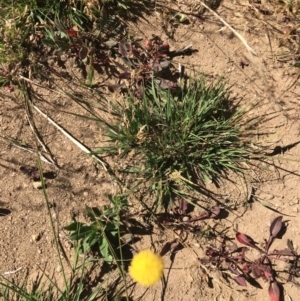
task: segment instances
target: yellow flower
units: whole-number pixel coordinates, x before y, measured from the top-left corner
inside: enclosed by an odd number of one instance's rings
[[[163,274],[164,265],[162,257],[150,250],[144,250],[136,254],[131,262],[129,269],[129,273],[133,280],[142,285],[148,287],[155,284],[159,281]]]

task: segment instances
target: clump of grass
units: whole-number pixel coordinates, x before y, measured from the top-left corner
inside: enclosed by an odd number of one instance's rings
[[[155,207],[162,204],[167,207],[175,195],[180,195],[187,189],[204,191],[207,180],[217,182],[226,177],[228,172],[243,173],[243,164],[250,161],[253,151],[250,146],[252,133],[251,127],[255,121],[246,122],[246,111],[236,108],[230,98],[230,89],[226,88],[224,80],[220,80],[214,84],[208,85],[203,77],[198,77],[190,83],[187,88],[182,87],[174,91],[163,91],[153,85],[151,90],[147,91],[141,101],[131,96],[124,104],[118,103],[113,106],[113,113],[116,118],[114,123],[105,125],[106,135],[110,146],[98,148],[95,152],[115,156],[121,161],[130,154],[130,161],[122,171],[128,173],[133,173],[139,184],[146,183],[147,189],[146,193],[156,193]]]

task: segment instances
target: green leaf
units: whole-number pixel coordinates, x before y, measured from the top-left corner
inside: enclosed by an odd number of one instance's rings
[[[99,247],[100,252],[106,262],[111,263],[113,259],[113,258],[110,252],[109,245],[106,239],[103,239],[102,242]]]
[[[97,207],[93,207],[91,208],[87,206],[86,207],[87,214],[89,218],[92,222],[94,222],[99,218],[102,216],[102,211],[100,211]]]
[[[71,223],[70,225],[64,227],[65,230],[70,231],[75,231],[79,229],[84,226],[84,224],[79,222],[73,222],[75,223]]]

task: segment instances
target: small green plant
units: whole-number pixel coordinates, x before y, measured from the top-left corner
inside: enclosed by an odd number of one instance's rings
[[[58,240],[51,215],[48,197],[45,185],[45,180],[40,159],[37,159],[40,178],[53,235],[59,264],[61,271],[60,276],[63,280],[63,286],[59,285],[57,278],[49,275],[43,269],[35,280],[29,280],[30,270],[26,270],[24,280],[11,280],[0,274],[0,299],[4,301],[11,301],[15,300],[26,301],[82,301],[86,301],[103,300],[107,294],[120,294],[114,288],[114,284],[105,289],[101,280],[94,285],[91,285],[86,281],[87,275],[94,267],[91,260],[88,257],[89,248],[82,249],[82,244],[76,244],[74,248],[74,256],[73,261],[69,263],[72,272],[67,277],[65,265],[63,265],[61,247]],[[88,213],[94,222],[103,225],[103,231],[102,236],[108,237],[112,236],[115,237],[115,230],[119,237],[120,231],[118,228],[118,214],[120,214],[120,210],[126,208],[126,199],[120,196],[110,197],[113,207],[105,207],[104,211],[99,216],[99,210],[90,207]],[[106,240],[107,245],[103,242],[104,249],[109,244],[109,249],[111,241]],[[105,259],[108,261],[112,261],[108,253]],[[124,280],[124,270],[120,268],[120,272]],[[22,169],[28,175],[29,170]],[[111,248],[112,257],[115,255]],[[107,254],[107,251],[103,250],[103,254]],[[108,227],[112,227],[110,232]],[[93,236],[97,240],[98,236]],[[29,173],[32,175],[32,171]]]
[[[89,21],[87,16],[83,12],[83,6],[80,2],[74,3],[71,1],[61,1],[57,0],[44,3],[40,1],[34,0],[26,1],[22,0],[17,2],[11,1],[2,1],[0,4],[0,85],[5,85],[10,92],[13,88],[13,84],[18,86],[18,75],[25,71],[26,74],[29,70],[33,71],[40,63],[41,57],[46,57],[49,53],[49,48],[43,47],[43,40],[48,47],[51,41],[51,45],[52,50],[59,49],[59,46],[64,46],[64,44],[58,45],[60,41],[55,44],[56,40],[54,42],[50,39],[57,30],[57,24],[63,24],[68,28],[75,26],[82,30]]]
[[[131,96],[123,103],[113,104],[113,113],[116,118],[115,123],[104,125],[109,146],[96,149],[95,153],[107,154],[116,156],[125,162],[124,158],[130,154],[130,162],[119,172],[133,173],[138,186],[143,183],[147,186],[146,193],[156,194],[155,208],[160,204],[167,206],[175,195],[181,195],[185,188],[203,191],[206,181],[212,181],[217,182],[226,177],[228,172],[243,173],[242,164],[249,161],[253,153],[250,145],[252,132],[251,127],[255,121],[246,121],[246,111],[237,109],[230,101],[230,92],[222,80],[208,86],[202,76],[190,82],[188,88],[180,87],[175,90],[164,91],[153,83],[151,89],[146,91],[141,100]]]
[[[0,4],[0,15],[1,19],[0,23],[1,27],[0,34],[0,61],[9,62],[13,59],[18,61],[25,57],[26,52],[32,50],[30,45],[39,37],[55,24],[55,20],[63,20],[63,22],[75,25],[82,29],[83,23],[89,21],[80,8],[75,7],[68,2],[70,1],[52,1],[45,3],[34,0],[30,1],[18,1],[18,3],[14,3],[13,1],[5,1]]]
[[[127,208],[127,200],[122,196],[109,196],[109,199],[113,206],[104,206],[103,211],[95,207],[91,208],[87,206],[86,207],[87,214],[91,222],[90,225],[76,221],[65,227],[65,229],[71,232],[70,240],[79,242],[79,248],[80,252],[85,253],[90,250],[94,250],[96,248],[101,256],[106,262],[111,263],[116,256],[114,251],[120,244],[120,235],[122,234],[120,228],[120,217],[121,211]]]

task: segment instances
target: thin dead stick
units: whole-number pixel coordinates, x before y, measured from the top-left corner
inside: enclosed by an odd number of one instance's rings
[[[14,274],[21,270],[23,268],[21,267],[17,269],[16,270],[4,272],[2,275],[7,275]]]
[[[30,106],[28,98],[25,98],[25,107],[27,119],[30,126],[37,140],[43,148],[45,153],[47,153],[50,159],[47,160],[49,161],[58,168],[58,166],[52,155],[50,151],[44,142],[37,129],[35,125],[34,120],[31,113]]]
[[[257,56],[257,55],[253,49],[249,46],[247,42],[242,35],[241,35],[233,28],[222,18],[213,10],[202,1],[200,1],[198,2],[208,10],[216,17],[226,26],[237,36],[244,45],[249,52],[255,56]]]
[[[44,86],[38,83],[33,81],[28,78],[25,77],[21,75],[19,75],[20,78],[26,81],[39,87],[45,88]],[[47,87],[46,89],[52,92],[53,92],[57,93],[61,95],[63,94],[53,89]]]
[[[299,80],[300,76],[300,71],[299,71],[292,83],[288,88],[284,89],[282,93],[279,98],[280,100],[283,96],[283,95],[293,87],[294,87],[298,80]]]
[[[12,142],[11,142],[14,146],[21,149],[29,152],[33,154],[36,154],[36,150],[32,149],[34,148],[28,147],[24,147],[17,144],[15,144]],[[57,165],[52,162],[41,153],[41,151],[38,151],[38,154],[41,160],[46,163],[52,165],[56,166],[57,168]]]
[[[11,137],[10,137],[1,131],[0,132],[0,138],[1,138],[7,141],[13,145],[14,146],[23,150],[27,151],[36,155],[37,152],[41,160],[44,162],[55,166],[47,157],[43,155],[41,151],[37,151],[32,148],[31,146],[26,144],[27,145],[22,145],[19,141]]]
[[[67,96],[70,98],[72,98],[69,93],[68,93],[62,89],[57,85],[55,86],[59,89],[57,90],[55,90],[44,86],[39,84],[38,83],[31,80],[21,75],[19,75],[20,78],[30,83],[39,87],[40,87],[44,88],[61,96]],[[93,112],[86,107],[82,105],[82,104],[75,100],[78,105],[87,111],[92,115],[97,118],[98,118]],[[58,110],[61,112],[78,116],[82,117],[81,116],[74,113],[66,112],[62,110]],[[89,88],[89,90],[90,90],[92,91],[93,90]]]
[[[32,105],[35,110],[39,113],[45,118],[47,119],[47,121],[54,125],[58,130],[62,133],[78,147],[84,152],[88,154],[89,154],[97,161],[101,164],[105,171],[107,171],[107,169],[105,163],[97,156],[93,154],[91,155],[91,151],[65,130],[60,126],[53,120],[39,109],[39,108],[34,105]]]

